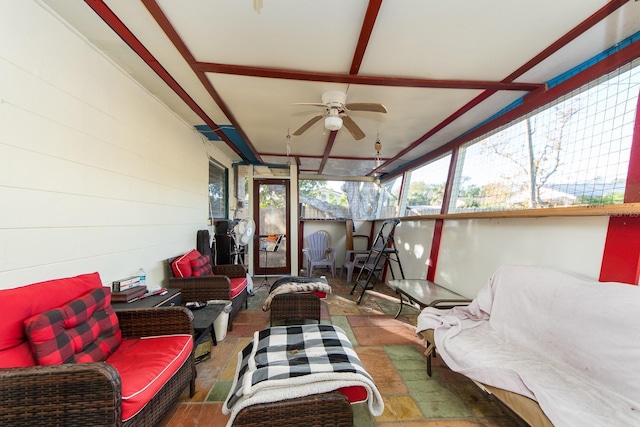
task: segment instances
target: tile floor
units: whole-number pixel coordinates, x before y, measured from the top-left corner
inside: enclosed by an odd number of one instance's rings
[[[433,376],[427,377],[423,342],[415,335],[414,326],[418,311],[405,306],[399,319],[393,319],[398,307],[398,299],[383,283],[377,284],[375,291],[368,291],[360,305],[355,304],[356,295],[349,295],[351,288],[342,278],[328,279],[334,292],[322,304],[322,321],[339,326],[347,332],[359,356],[378,387],[385,403],[384,413],[378,417],[371,416],[365,404],[353,405],[355,427],[375,426],[398,427],[452,427],[527,426],[491,396],[483,392],[472,382],[448,369],[439,358],[434,359]],[[249,309],[240,311],[233,324],[233,330],[212,349],[212,358],[197,364],[196,395],[190,399],[186,390],[180,402],[164,419],[161,426],[176,426],[185,427],[203,425],[224,426],[229,416],[222,415],[221,408],[231,386],[236,366],[236,355],[249,341],[254,331],[264,329],[269,323],[268,312],[262,312],[261,305],[267,293],[267,287],[257,288],[256,295],[249,298]]]

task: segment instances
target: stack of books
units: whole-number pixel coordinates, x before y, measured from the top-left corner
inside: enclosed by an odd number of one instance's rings
[[[112,292],[111,297],[112,302],[129,302],[133,300],[138,298],[147,293],[147,286],[134,286],[123,291],[117,292]]]
[[[131,276],[123,279],[117,280],[112,282],[112,292],[122,292],[140,285],[140,276]]]

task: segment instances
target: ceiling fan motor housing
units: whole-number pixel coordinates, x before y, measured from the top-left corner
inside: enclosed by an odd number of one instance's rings
[[[329,108],[334,108],[343,109],[346,102],[346,93],[339,91],[327,91],[322,96],[322,103],[326,105]]]

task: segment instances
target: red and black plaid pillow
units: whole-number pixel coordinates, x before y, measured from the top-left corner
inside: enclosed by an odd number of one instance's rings
[[[110,304],[110,289],[103,287],[92,291],[81,298],[74,300],[63,306],[31,317],[24,322],[26,333],[29,339],[36,361],[41,365],[48,365],[75,362],[93,362],[102,361],[118,347],[121,341],[121,334],[117,317]]]
[[[213,276],[213,273],[209,255],[204,255],[192,260],[191,259],[192,275],[197,277],[200,276]]]

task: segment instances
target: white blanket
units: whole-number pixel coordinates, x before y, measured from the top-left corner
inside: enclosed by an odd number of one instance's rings
[[[231,427],[237,414],[243,408],[260,403],[274,402],[327,392],[346,387],[358,386],[366,389],[369,410],[375,416],[381,415],[384,408],[382,398],[370,375],[366,371],[344,331],[336,326],[321,324],[275,327],[255,332],[253,341],[246,346],[238,355],[238,362],[234,382],[222,408],[223,414],[232,414],[226,426]]]
[[[458,307],[448,310],[425,308],[419,317],[417,331],[435,328],[435,341],[440,355],[451,369],[479,382],[515,392],[535,399],[555,426],[626,426],[640,426],[640,313],[640,291],[637,286],[617,283],[599,283],[568,273],[538,267],[511,266],[499,268],[468,307]]]

